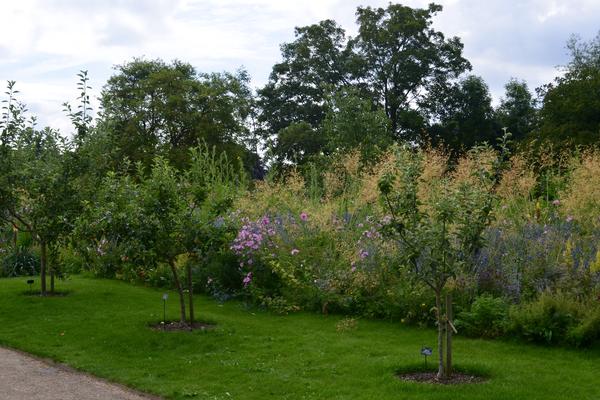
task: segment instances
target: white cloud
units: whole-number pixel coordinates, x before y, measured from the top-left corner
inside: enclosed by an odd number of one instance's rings
[[[170,60],[177,58],[191,63],[201,71],[233,70],[244,65],[252,75],[254,85],[261,86],[266,81],[272,65],[279,60],[279,44],[292,40],[294,27],[310,24],[326,18],[334,18],[351,34],[355,34],[355,10],[358,5],[386,6],[389,0],[306,0],[299,2],[271,0],[107,0],[99,2],[68,0],[21,0],[3,2],[0,17],[0,80],[17,79],[24,100],[32,111],[39,115],[41,123],[66,128],[69,122],[61,111],[63,102],[75,98],[76,73],[81,69],[89,69],[94,93],[99,93],[102,85],[112,72],[111,67],[137,56]],[[534,87],[551,80],[556,72],[554,67],[566,61],[564,45],[571,33],[580,33],[585,39],[594,36],[598,28],[595,16],[600,15],[600,2],[596,0],[527,0],[509,2],[498,0],[439,0],[445,10],[436,17],[435,26],[449,36],[459,35],[465,44],[465,54],[474,64],[474,73],[484,76],[496,98],[501,94],[504,83],[513,76],[527,80]],[[431,0],[407,0],[404,4],[415,7],[425,7]]]

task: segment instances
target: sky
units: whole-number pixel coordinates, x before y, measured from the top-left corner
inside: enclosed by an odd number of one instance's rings
[[[356,34],[355,11],[358,6],[386,7],[389,1],[369,0],[132,0],[0,0],[0,82],[16,80],[20,98],[38,118],[39,125],[57,128],[68,135],[72,129],[61,105],[66,101],[75,103],[77,74],[80,70],[89,70],[93,106],[98,107],[97,97],[106,81],[114,72],[113,67],[137,57],[170,60],[177,59],[191,63],[200,72],[233,71],[241,67],[247,69],[252,77],[252,86],[258,88],[265,84],[273,64],[280,60],[279,44],[294,40],[294,27],[308,25],[324,19],[334,19],[351,35]],[[437,0],[445,9],[434,18],[434,27],[448,36],[459,36],[464,44],[464,55],[472,62],[474,74],[482,76],[489,86],[496,104],[501,97],[505,83],[512,77],[527,81],[531,89],[551,81],[559,72],[556,68],[569,60],[566,41],[575,33],[584,40],[592,40],[599,31],[600,0]],[[413,7],[425,7],[431,0],[407,0],[401,3]]]

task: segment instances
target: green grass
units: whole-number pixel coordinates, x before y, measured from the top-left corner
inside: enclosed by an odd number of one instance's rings
[[[217,323],[217,329],[206,332],[157,332],[147,328],[148,322],[158,322],[162,317],[161,291],[133,286],[122,282],[74,277],[57,285],[70,292],[68,296],[48,298],[23,295],[25,278],[0,280],[0,344],[54,359],[74,367],[135,388],[174,399],[523,399],[600,399],[600,350],[580,351],[483,340],[455,339],[455,362],[467,370],[482,371],[490,377],[489,382],[472,385],[442,386],[404,382],[394,377],[395,371],[421,362],[419,351],[422,344],[435,344],[435,332],[378,321],[359,320],[357,329],[342,333],[335,329],[340,317],[326,317],[303,313],[285,316],[247,310],[241,304],[233,302],[221,305],[207,298],[197,298],[196,310],[201,319]],[[177,317],[177,297],[172,292],[168,302],[168,316]]]

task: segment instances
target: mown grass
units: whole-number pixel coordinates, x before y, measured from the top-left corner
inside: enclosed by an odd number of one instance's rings
[[[434,345],[435,331],[407,327],[394,323],[360,320],[355,331],[337,332],[335,324],[342,318],[301,313],[282,317],[246,308],[236,301],[221,305],[208,298],[198,297],[196,307],[200,319],[218,324],[215,330],[203,332],[163,332],[150,330],[147,325],[162,318],[161,292],[155,289],[132,286],[124,282],[73,277],[59,286],[70,293],[64,297],[41,298],[22,294],[26,288],[25,279],[0,279],[0,344],[59,361],[81,370],[148,392],[174,399],[532,399],[600,399],[600,353],[599,349],[584,351],[541,347],[496,341],[455,338],[455,361],[466,370],[484,372],[490,379],[483,384],[443,386],[405,382],[395,378],[395,371],[422,362],[419,350],[423,344]],[[177,317],[176,294],[171,293],[168,303],[168,313],[171,318]]]

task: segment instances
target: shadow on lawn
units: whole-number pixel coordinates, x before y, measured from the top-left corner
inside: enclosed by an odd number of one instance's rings
[[[450,378],[446,379],[437,379],[437,365],[412,364],[398,368],[395,372],[395,376],[400,379],[405,381],[432,384],[448,385],[463,384],[474,384],[487,382],[492,377],[489,369],[480,366],[474,367],[463,367],[459,365],[453,367],[453,372]]]

